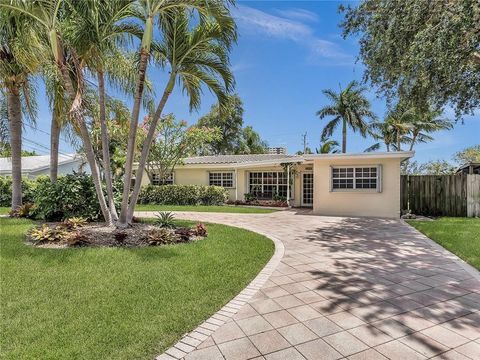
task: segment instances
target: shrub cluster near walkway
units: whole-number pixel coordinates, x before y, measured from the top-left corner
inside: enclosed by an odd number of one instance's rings
[[[139,198],[139,204],[173,205],[220,205],[225,203],[228,197],[227,191],[222,187],[214,186],[192,185],[164,185],[162,186],[148,185],[142,188]]]

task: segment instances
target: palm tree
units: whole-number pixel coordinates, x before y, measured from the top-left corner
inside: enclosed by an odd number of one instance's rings
[[[321,138],[320,143],[320,147],[315,149],[316,153],[318,154],[339,153],[340,151],[338,148],[339,144],[338,142],[332,139],[326,138]]]
[[[396,139],[396,135],[392,127],[390,127],[388,123],[384,121],[383,122],[375,121],[369,124],[369,132],[372,137],[376,140],[381,140],[385,145],[388,153],[392,149],[397,150]],[[378,142],[363,151],[367,152],[376,151],[380,149],[382,143]]]
[[[415,112],[416,115],[412,122],[410,144],[409,150],[412,151],[416,143],[430,141],[434,139],[427,134],[442,130],[449,130],[453,128],[453,123],[447,119],[440,118],[442,111],[438,110],[429,110],[424,112]]]
[[[368,130],[367,118],[374,120],[375,116],[370,109],[370,103],[363,94],[366,89],[360,86],[356,81],[351,81],[345,89],[337,93],[330,89],[321,91],[330,99],[331,103],[325,106],[315,114],[321,119],[328,116],[333,118],[324,128],[322,134],[322,138],[326,138],[331,137],[335,129],[342,123],[342,153],[346,153],[347,141],[347,127],[350,127],[354,132],[359,131],[362,137],[366,137]]]
[[[70,15],[72,11],[72,2],[57,0],[29,1],[19,1],[0,2],[0,6],[22,16],[27,17],[39,28],[43,28],[50,47],[50,55],[46,58],[53,58],[53,62],[62,80],[62,84],[71,102],[70,110],[68,115],[77,129],[82,140],[86,156],[90,166],[92,178],[103,217],[107,223],[112,223],[112,218],[103,191],[97,164],[87,125],[82,114],[82,103],[85,84],[83,70],[84,64],[80,63],[76,51],[64,39],[68,35]]]
[[[94,0],[87,3],[73,3],[70,23],[70,37],[79,56],[79,59],[87,65],[97,77],[98,88],[99,121],[101,132],[102,156],[109,210],[111,214],[112,223],[118,219],[117,213],[115,208],[113,192],[109,137],[107,128],[106,109],[105,70],[109,63],[109,57],[120,55],[116,45],[124,43],[128,34],[140,36],[142,30],[133,24],[123,21],[131,16],[131,0]],[[118,78],[113,80],[124,84],[129,82]]]
[[[231,91],[234,83],[233,76],[229,68],[229,60],[228,56],[231,43],[236,39],[236,29],[233,20],[230,16],[225,16],[220,23],[216,21],[204,21],[191,30],[187,11],[174,9],[165,15],[161,23],[164,42],[158,46],[155,52],[155,58],[168,63],[170,70],[170,76],[156,110],[152,118],[146,139],[144,143],[135,180],[135,184],[128,209],[127,222],[131,222],[141,186],[141,181],[145,168],[150,146],[154,138],[158,122],[169,97],[172,92],[177,81],[182,85],[184,91],[188,96],[191,111],[200,107],[202,84],[215,94],[221,107],[227,103],[228,98],[227,94]]]
[[[213,18],[222,27],[221,37],[227,40],[231,33],[230,27],[235,28],[235,23],[231,19],[230,13],[224,2],[220,0],[178,0],[174,1],[166,0],[140,0],[137,5],[132,7],[133,14],[143,23],[144,27],[140,48],[138,54],[139,61],[137,71],[137,76],[133,107],[128,141],[127,146],[127,157],[126,161],[121,211],[119,218],[120,223],[124,225],[126,224],[131,182],[135,148],[135,142],[141,102],[144,88],[145,78],[147,67],[151,54],[152,45],[156,46],[153,37],[153,28],[157,17],[161,31],[165,31],[165,25],[168,21],[171,12],[180,9],[188,10],[195,9],[198,13],[200,22]]]
[[[30,82],[32,75],[36,72],[42,61],[38,54],[42,54],[42,47],[33,24],[28,18],[14,14],[9,11],[1,11],[0,16],[0,83],[2,96],[6,97],[10,146],[12,162],[12,209],[18,208],[22,203],[21,165],[22,147],[22,101],[30,115],[33,115],[32,89]]]

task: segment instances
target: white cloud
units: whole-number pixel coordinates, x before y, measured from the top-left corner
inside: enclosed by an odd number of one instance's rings
[[[302,21],[318,22],[318,15],[315,13],[304,9],[298,8],[292,8],[294,9],[282,10],[277,10],[277,13],[287,18]]]
[[[260,32],[267,35],[275,37],[289,39],[295,41],[299,41],[306,36],[312,36],[312,30],[307,26],[299,22],[280,17],[275,16],[250,7],[239,5],[237,9],[234,12],[237,23],[243,29],[250,32]]]
[[[239,5],[234,11],[234,15],[241,32],[253,34],[260,34],[281,39],[289,40],[304,46],[310,50],[311,56],[315,58],[344,59],[351,59],[351,55],[346,53],[334,42],[317,37],[310,26],[300,21],[270,14],[247,6]],[[291,10],[298,15],[302,13],[305,18],[309,12],[305,10],[303,14],[298,8]]]

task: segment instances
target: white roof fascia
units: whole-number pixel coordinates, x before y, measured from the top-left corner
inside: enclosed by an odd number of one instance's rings
[[[392,152],[379,152],[357,153],[351,154],[347,153],[335,154],[316,154],[304,155],[306,160],[337,159],[371,159],[396,158],[407,159],[413,157],[415,153],[414,151],[396,151]]]

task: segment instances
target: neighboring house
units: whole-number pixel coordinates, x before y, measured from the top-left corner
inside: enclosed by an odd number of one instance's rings
[[[369,216],[398,218],[400,214],[400,163],[413,156],[414,152],[399,152],[377,153],[373,152],[354,154],[321,154],[299,155],[266,154],[260,155],[228,155],[193,157],[185,159],[182,165],[176,167],[167,183],[214,185],[223,186],[229,191],[229,200],[244,200],[245,193],[252,194],[261,199],[271,199],[277,196],[287,198],[294,207],[312,207],[315,214],[338,216]],[[285,170],[286,163],[293,170],[292,180]],[[142,186],[150,183],[149,177],[144,173]],[[158,185],[160,180],[153,174],[152,183]]]
[[[50,155],[41,155],[39,156],[34,156],[22,157],[22,175],[29,178],[34,178],[41,175],[49,175],[50,167]],[[75,172],[83,172],[90,173],[89,167],[84,158],[77,154],[67,154],[65,155],[59,155],[58,164],[58,175],[71,174]],[[11,158],[0,158],[0,176],[11,176],[12,167]]]
[[[479,175],[480,173],[480,162],[472,162],[462,165],[456,172],[457,174],[460,173],[468,174],[472,175],[474,174]]]

